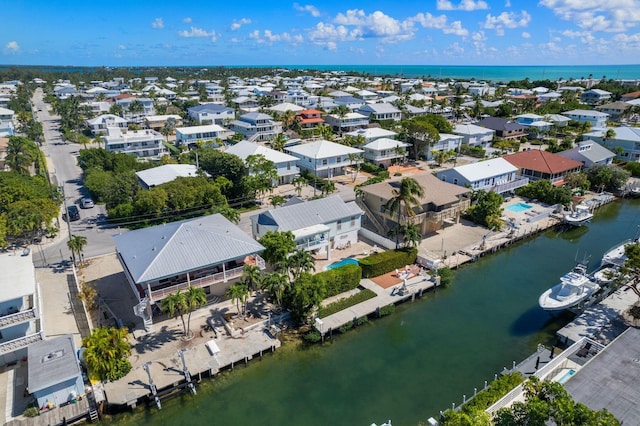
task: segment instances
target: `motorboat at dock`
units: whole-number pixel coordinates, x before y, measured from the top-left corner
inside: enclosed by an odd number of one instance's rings
[[[574,226],[580,226],[586,223],[590,222],[594,215],[591,210],[589,206],[585,204],[578,204],[574,210],[573,205],[570,212],[564,215],[564,223]]]
[[[578,264],[572,271],[567,273],[561,277],[560,282],[543,293],[539,298],[539,304],[541,308],[547,311],[560,311],[572,308],[587,300],[600,289],[600,285],[593,281],[591,277],[587,273],[585,264]]]

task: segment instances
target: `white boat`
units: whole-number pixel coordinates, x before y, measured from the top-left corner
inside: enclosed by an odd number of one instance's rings
[[[606,251],[602,258],[601,264],[604,266],[607,265],[611,265],[617,267],[622,267],[626,260],[625,247],[630,244],[638,244],[640,240],[637,239],[633,240],[629,239],[620,243]]]
[[[618,268],[606,266],[601,268],[597,271],[593,273],[593,277],[596,283],[604,286],[609,284],[613,282],[620,274]]]
[[[599,285],[591,280],[591,278],[586,272],[586,265],[580,263],[570,272],[562,276],[560,282],[542,294],[539,298],[539,304],[542,309],[549,311],[559,311],[571,308],[586,300],[592,295],[600,289]]]
[[[564,222],[570,225],[575,226],[580,226],[588,222],[592,219],[594,215],[591,211],[590,207],[585,204],[578,204],[573,210],[573,206],[570,212],[564,215]]]

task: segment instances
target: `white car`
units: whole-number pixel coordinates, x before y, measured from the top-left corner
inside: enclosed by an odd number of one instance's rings
[[[80,203],[82,208],[85,209],[93,208],[94,207],[94,203],[92,199],[90,198],[83,198]]]

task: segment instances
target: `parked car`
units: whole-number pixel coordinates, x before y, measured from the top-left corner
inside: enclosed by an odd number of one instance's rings
[[[62,217],[66,220],[72,221],[76,221],[80,219],[80,216],[79,211],[77,206],[73,205],[72,205],[67,208],[67,213]]]
[[[87,197],[81,200],[80,204],[83,209],[87,209],[92,208],[94,207],[94,203],[92,199]]]

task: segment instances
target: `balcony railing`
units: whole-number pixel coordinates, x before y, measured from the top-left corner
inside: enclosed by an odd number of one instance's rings
[[[498,184],[490,188],[492,191],[498,193],[498,194],[514,190],[521,187],[526,186],[529,182],[528,178],[517,179],[503,184]]]
[[[179,290],[187,289],[189,286],[201,288],[218,283],[223,282],[239,277],[243,274],[245,265],[244,265],[203,277],[187,281],[171,286],[151,291],[150,299],[152,303],[163,299]],[[255,266],[262,270],[266,267],[264,259],[257,255],[253,255],[255,259]]]
[[[3,328],[20,323],[36,319],[37,315],[35,309],[31,308],[26,310],[21,311],[11,314],[0,317],[0,328]]]
[[[305,242],[301,242],[297,244],[297,249],[314,249],[328,244],[330,242],[327,240],[310,240]]]
[[[10,341],[6,342],[0,344],[0,355],[4,355],[27,346],[33,343],[44,340],[43,334],[40,330],[40,332],[21,337]]]

